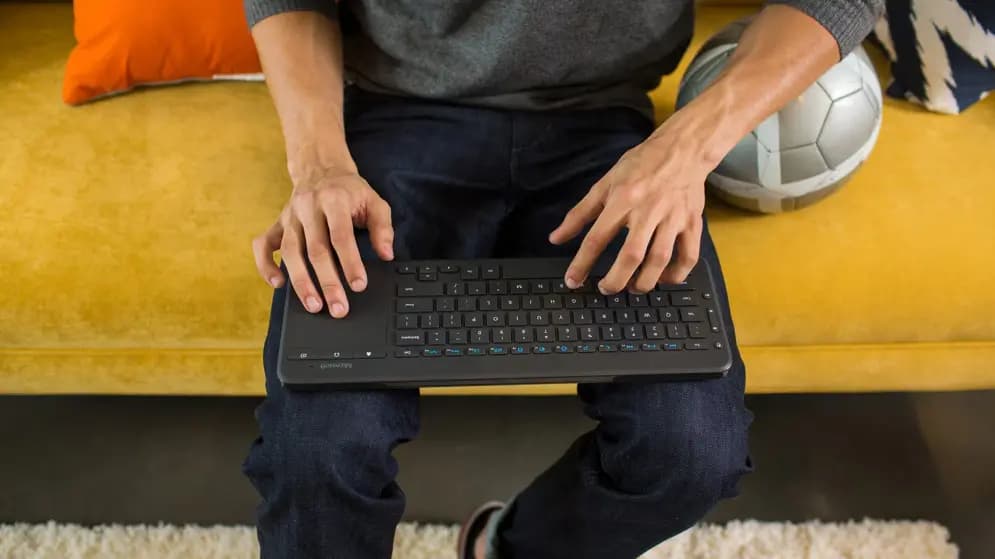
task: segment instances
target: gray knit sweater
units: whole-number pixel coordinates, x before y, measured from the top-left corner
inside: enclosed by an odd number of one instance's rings
[[[651,108],[646,93],[657,85],[660,77],[673,71],[686,49],[693,30],[694,2],[690,0],[345,0],[244,0],[250,26],[273,14],[289,11],[314,11],[342,21],[347,78],[362,88],[392,94],[437,99],[486,106],[521,109],[585,108],[628,105],[648,113]],[[851,51],[869,32],[883,8],[883,0],[775,0],[801,9],[823,25],[837,40],[841,54]]]

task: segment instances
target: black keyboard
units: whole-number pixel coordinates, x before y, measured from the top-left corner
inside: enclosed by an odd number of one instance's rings
[[[514,260],[436,261],[367,264],[370,288],[364,294],[352,294],[350,316],[342,320],[306,313],[294,296],[288,298],[281,352],[281,379],[290,386],[351,385],[420,386],[430,385],[613,380],[622,378],[716,376],[728,369],[731,357],[710,275],[705,264],[699,264],[684,284],[659,286],[651,293],[602,295],[594,287],[611,262],[600,262],[583,288],[570,291],[561,279],[570,259],[518,259]]]

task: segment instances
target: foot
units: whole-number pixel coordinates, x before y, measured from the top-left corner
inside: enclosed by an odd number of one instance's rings
[[[460,530],[458,555],[459,559],[484,559],[487,546],[487,524],[492,515],[503,508],[504,504],[496,501],[487,503],[476,510],[468,519]]]

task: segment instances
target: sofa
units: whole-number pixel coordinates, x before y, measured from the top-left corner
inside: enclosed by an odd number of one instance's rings
[[[249,240],[271,223],[289,193],[278,123],[263,83],[216,83],[150,88],[76,107],[62,105],[59,93],[64,62],[73,42],[71,4],[0,2],[0,137],[0,394],[49,394],[262,395],[261,350],[272,292],[255,274]],[[748,390],[753,393],[951,390],[995,388],[995,99],[988,98],[957,117],[932,114],[902,101],[887,99],[880,139],[869,160],[841,190],[815,205],[795,212],[759,217],[710,201],[707,212],[727,279],[733,315],[748,373]],[[700,43],[724,24],[754,9],[740,6],[706,6],[699,11],[696,40],[680,69],[653,92],[659,120],[671,113],[681,73]],[[568,394],[571,384],[427,389],[430,394]],[[874,56],[882,80],[887,81],[887,64]]]

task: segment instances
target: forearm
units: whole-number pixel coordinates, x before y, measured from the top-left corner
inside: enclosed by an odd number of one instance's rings
[[[355,172],[355,166],[346,146],[343,117],[343,68],[341,34],[338,22],[324,14],[313,11],[288,11],[265,18],[254,25],[252,31],[270,92],[279,116],[286,146],[288,170],[294,180],[317,169],[338,169]]]
[[[799,95],[835,63],[849,46],[822,23],[796,8],[784,5],[769,5],[756,16],[743,34],[725,69],[710,87],[669,119],[654,135],[660,142],[661,146],[679,144],[709,170],[715,167],[734,145],[768,116]],[[874,22],[869,16],[866,28]]]

